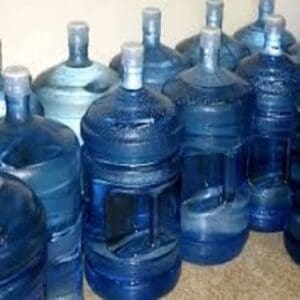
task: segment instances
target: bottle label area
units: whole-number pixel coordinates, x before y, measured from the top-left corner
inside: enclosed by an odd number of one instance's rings
[[[271,137],[255,136],[252,145],[250,149],[249,162],[249,177],[252,184],[257,187],[271,188],[280,185],[285,185],[288,180],[288,176],[290,168],[290,164],[291,138],[287,137]]]
[[[138,261],[145,259],[152,259],[156,257],[162,256],[172,248],[176,247],[177,241],[177,234],[179,219],[179,197],[178,180],[174,180],[164,186],[146,189],[127,190],[120,187],[112,186],[99,180],[92,180],[87,187],[86,196],[86,202],[88,215],[87,226],[89,228],[87,237],[88,243],[90,237],[99,244],[99,254],[107,256],[111,259],[135,259]]]

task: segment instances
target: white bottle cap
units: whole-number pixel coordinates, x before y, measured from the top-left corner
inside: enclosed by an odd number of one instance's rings
[[[23,97],[29,95],[31,92],[31,79],[29,71],[26,67],[20,66],[10,66],[5,69],[2,74],[3,75],[4,85],[4,91],[7,96],[12,97]]]
[[[140,89],[143,85],[143,74],[144,52],[144,47],[140,43],[132,42],[127,42],[122,47],[122,56],[123,78],[123,84],[122,82],[123,87],[127,89],[134,90]]]
[[[142,14],[143,24],[143,28],[147,33],[152,34],[160,35],[161,31],[161,10],[157,8],[152,7],[148,7],[144,9]]]
[[[86,22],[82,21],[73,21],[68,24],[68,36],[69,44],[81,44],[83,45],[88,44],[89,38],[89,26]]]

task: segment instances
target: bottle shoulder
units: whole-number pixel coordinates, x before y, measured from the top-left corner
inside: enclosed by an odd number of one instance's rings
[[[191,105],[201,107],[215,106],[220,108],[229,105],[240,102],[243,99],[251,95],[252,91],[249,85],[243,80],[235,74],[223,68],[219,68],[214,72],[210,72],[200,65],[195,67],[180,74],[166,83],[163,89],[164,94],[174,100],[177,105]]]
[[[72,67],[68,66],[65,62],[60,63],[50,68],[38,75],[34,82],[33,86],[35,91],[43,88],[72,89],[86,89],[88,92],[87,86],[95,82],[102,86],[102,89],[106,89],[115,84],[119,81],[119,77],[114,71],[107,67],[97,62],[92,61],[92,63],[85,67]]]
[[[273,56],[262,53],[264,52],[259,52],[243,60],[238,67],[236,72],[243,78],[248,81],[252,84],[256,83],[259,84],[258,79],[264,82],[275,83],[279,81],[283,82],[286,84],[291,85],[295,84],[295,81],[298,81],[297,76],[299,72],[299,68],[288,55],[284,54],[277,56]]]
[[[176,112],[175,107],[169,99],[147,88],[144,88],[137,91],[129,91],[120,87],[112,94],[100,100],[93,103],[86,113],[81,123],[81,130],[83,139],[85,144],[101,152],[103,157],[110,160],[118,157],[122,157],[122,162],[135,161],[141,160],[147,161],[161,155],[163,157],[170,155],[176,151],[179,146],[178,139],[181,129]],[[111,153],[103,153],[106,148],[111,149]],[[127,153],[122,153],[122,148],[125,152],[127,148]]]
[[[169,78],[178,73],[190,67],[188,60],[182,55],[173,49],[162,44],[154,47],[145,46],[144,55],[144,78],[146,83],[149,84],[163,83]],[[122,69],[121,60],[121,54],[119,54],[113,58],[110,63],[110,67],[116,71],[121,75],[123,73]]]
[[[173,119],[176,119],[175,107],[170,100],[160,94],[153,91],[147,88],[144,88],[137,91],[130,91],[120,87],[116,91],[104,98],[93,103],[85,115],[83,122],[85,122],[96,131],[98,126],[102,126],[107,127],[108,130],[126,130],[133,131],[140,128],[144,130],[148,129],[165,130],[164,126]]]
[[[247,47],[237,40],[224,33],[223,32],[221,38],[222,40],[219,57],[220,57],[220,64],[227,69],[234,70],[241,59],[250,55],[250,52]],[[185,55],[190,61],[193,66],[201,62],[200,41],[201,34],[198,34],[187,39],[177,45],[176,49],[181,53]]]
[[[239,40],[242,43],[250,49],[252,53],[261,50],[264,46],[265,40],[265,36],[264,29],[265,25],[264,23],[258,20],[245,26],[240,29],[233,35],[235,39]],[[289,31],[285,30],[283,34],[283,47],[284,49],[288,49],[291,45],[295,44],[296,40],[294,36]]]
[[[61,153],[65,153],[76,152],[79,148],[79,143],[74,133],[66,126],[47,118],[36,116],[32,116],[29,120],[24,123],[16,124],[11,124],[3,118],[0,121],[0,142],[1,152],[6,151],[8,146],[11,147],[14,143],[19,143],[33,152],[39,147],[44,147],[45,152],[47,148],[53,150],[57,149]]]

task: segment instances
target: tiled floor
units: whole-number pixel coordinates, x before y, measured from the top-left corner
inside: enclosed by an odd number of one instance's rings
[[[282,240],[282,234],[271,234],[267,235],[259,234],[251,234],[250,238],[242,255],[232,262],[218,267],[199,267],[188,264],[184,264],[180,281],[174,291],[166,297],[166,299],[183,300],[228,300],[236,299],[259,300],[287,300],[300,299],[300,267],[291,262],[285,251]],[[99,299],[86,286],[86,300],[94,300]]]

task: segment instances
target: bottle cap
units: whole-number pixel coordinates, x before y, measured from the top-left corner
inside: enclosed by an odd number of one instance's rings
[[[122,45],[122,65],[124,69],[133,68],[138,69],[143,67],[144,53],[144,48],[140,43],[134,42],[128,42]]]
[[[4,88],[5,94],[10,97],[23,97],[30,94],[31,92],[31,79],[29,71],[26,67],[20,66],[11,66],[6,68],[3,72]]]
[[[82,21],[73,21],[68,24],[68,36],[69,44],[73,44],[77,43],[82,44],[86,44],[88,43],[89,35],[89,26],[86,22]]]
[[[160,35],[161,27],[161,10],[157,8],[152,7],[148,7],[144,9],[142,15],[143,23],[143,27],[145,31],[152,34],[156,34]]]
[[[265,34],[269,36],[277,36],[275,37],[281,36],[286,24],[285,21],[284,17],[280,15],[271,15],[267,17],[265,27]]]
[[[266,14],[273,14],[275,9],[275,0],[260,0],[259,4],[260,10]]]
[[[216,51],[220,49],[221,45],[221,31],[219,28],[213,27],[204,27],[200,36],[200,44],[201,48],[206,49],[211,49],[212,51]]]
[[[223,0],[207,0],[206,4],[207,24],[207,25],[212,26],[221,26],[223,15],[224,4]]]

